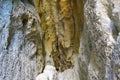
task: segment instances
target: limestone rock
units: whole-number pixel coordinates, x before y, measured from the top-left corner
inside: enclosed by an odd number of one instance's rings
[[[36,78],[36,80],[57,80],[57,72],[54,66],[50,65],[46,65],[44,70],[43,73],[39,74]]]
[[[120,80],[120,0],[0,0],[0,80],[57,80]]]
[[[58,80],[78,80],[76,77],[74,69],[68,69],[63,72],[59,72],[58,76]]]

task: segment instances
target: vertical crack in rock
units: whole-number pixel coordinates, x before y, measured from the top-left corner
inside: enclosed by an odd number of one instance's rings
[[[73,65],[71,61],[72,59],[72,55],[78,53],[79,42],[80,37],[81,27],[83,27],[84,16],[83,13],[83,3],[82,1],[78,2],[82,5],[78,6],[77,5],[77,1],[71,0],[73,1],[65,0],[50,0],[52,1],[44,0],[39,0],[34,2],[37,8],[41,21],[41,25],[43,34],[43,37],[44,47],[46,55],[46,64],[50,64],[55,65],[56,69],[59,71],[64,71],[64,70],[72,67]],[[78,9],[80,9],[79,13],[78,10]],[[80,23],[79,21],[80,19]]]
[[[8,50],[11,43],[11,41],[13,37],[14,33],[14,30],[11,26],[9,29],[9,35],[7,41],[8,45],[7,43],[7,48],[6,49]]]

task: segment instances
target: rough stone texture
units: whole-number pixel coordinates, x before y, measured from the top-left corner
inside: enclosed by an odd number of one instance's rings
[[[41,72],[44,65],[44,60],[42,54],[38,52],[39,50],[42,51],[42,45],[40,36],[41,36],[39,31],[40,25],[37,18],[37,14],[35,14],[34,8],[31,4],[27,3],[22,3],[22,2],[18,0],[14,0],[13,2],[10,0],[1,0],[0,3],[0,41],[0,80],[34,80],[37,75]]]
[[[58,80],[120,80],[120,22],[120,0],[0,0],[0,80]]]
[[[57,72],[54,66],[48,65],[46,65],[44,70],[43,73],[42,73],[36,77],[36,80],[57,80]]]
[[[82,66],[80,64],[81,68],[86,65],[86,68],[82,71],[88,76],[86,79],[86,76],[81,77],[80,76],[81,80],[120,80],[119,73],[120,65],[120,53],[118,52],[119,48],[116,48],[118,43],[119,31],[119,15],[120,17],[119,10],[120,8],[118,4],[119,4],[120,1],[118,0],[105,0],[87,0],[84,6],[85,26],[84,24],[83,38],[80,38],[84,41],[81,42],[80,50],[81,58],[81,64],[85,64]],[[87,37],[86,42],[87,40],[87,45],[84,40],[85,40],[84,37]],[[81,74],[83,74],[82,72]]]
[[[36,78],[36,80],[78,80],[75,70],[71,68],[69,69],[64,70],[66,71],[61,72],[57,72],[56,68],[54,66],[50,65],[46,65],[44,70],[43,73],[39,74]]]
[[[78,53],[79,43],[81,28],[83,25],[84,18],[83,13],[83,0],[79,1],[80,6],[77,6],[77,1],[75,0],[49,0],[37,0],[33,2],[35,2],[35,5],[38,11],[41,22],[42,34],[43,34],[42,39],[43,39],[43,43],[46,55],[46,59],[45,64],[54,65],[56,67],[57,71],[64,71],[66,69],[73,67],[72,62],[72,56],[75,52],[76,55]],[[79,21],[80,19],[80,23]],[[78,10],[79,9],[81,10]]]

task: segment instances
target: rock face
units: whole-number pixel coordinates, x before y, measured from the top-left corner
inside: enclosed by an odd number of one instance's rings
[[[28,3],[24,3],[18,0],[14,0],[12,3],[12,0],[1,0],[0,3],[0,41],[0,80],[34,80],[37,75],[42,71],[44,65],[44,61],[42,53],[39,51],[42,51],[42,44],[40,36],[40,26],[39,21],[37,18],[37,13],[32,5]]]
[[[36,80],[57,80],[57,72],[54,66],[48,65],[46,65],[44,70],[42,74],[38,75],[36,78]]]
[[[120,56],[119,49],[117,44],[120,44],[118,43],[119,33],[119,27],[120,6],[118,5],[120,2],[119,0],[113,0],[115,1],[109,0],[105,0],[107,1],[101,0],[87,0],[84,6],[85,23],[84,28],[83,35],[84,33],[83,37],[87,37],[86,41],[88,41],[85,44],[84,38],[80,38],[82,39],[81,46],[80,50],[81,56],[80,55],[82,61],[80,61],[84,64],[81,68],[84,66],[87,68],[83,69],[84,73],[85,73],[88,75],[87,79],[85,78],[87,77],[79,77],[83,80],[115,80],[120,80],[120,75],[119,71],[120,67]],[[88,37],[86,36],[89,35]],[[81,74],[83,74],[82,72]]]
[[[58,80],[120,80],[120,22],[120,0],[0,0],[0,80]]]
[[[36,78],[36,80],[77,80],[77,76],[74,69],[68,69],[62,72],[57,72],[56,68],[54,66],[50,65],[46,65],[44,70],[43,73],[39,74]]]

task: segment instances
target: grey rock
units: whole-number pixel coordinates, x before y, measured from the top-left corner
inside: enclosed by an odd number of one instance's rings
[[[0,80],[56,80],[120,80],[120,0],[73,0],[76,2],[78,10],[80,6],[79,3],[83,1],[84,13],[84,25],[82,25],[81,35],[79,35],[79,51],[75,53],[72,48],[73,48],[71,41],[74,43],[74,38],[76,31],[70,32],[71,36],[67,37],[62,28],[60,28],[63,24],[59,22],[58,18],[62,13],[62,12],[58,15],[59,11],[53,10],[59,8],[59,6],[56,7],[52,4],[54,7],[50,8],[54,12],[54,16],[56,20],[55,24],[58,29],[59,29],[57,35],[52,34],[51,30],[48,30],[48,33],[46,35],[46,42],[47,44],[47,38],[50,38],[52,42],[48,42],[49,44],[44,45],[44,39],[45,35],[42,32],[46,32],[41,29],[41,22],[40,18],[41,14],[37,12],[37,8],[34,4],[35,0],[0,0]],[[76,25],[75,21],[77,20],[75,15],[71,15],[66,17],[63,13],[63,20],[69,24],[73,24],[69,21],[75,20],[74,25]],[[44,13],[50,12],[47,3],[41,6],[47,7]],[[57,39],[53,36],[59,36],[61,41],[58,42],[64,43],[58,45]],[[73,5],[72,4],[67,8],[71,7],[68,12],[74,13],[74,9],[71,9]],[[48,24],[52,23],[54,21],[49,21],[51,17],[47,16]],[[81,21],[80,12],[79,10],[78,13],[78,21]],[[64,68],[63,71],[58,70],[59,67]],[[64,22],[66,29],[68,29],[68,25]],[[62,4],[66,0],[60,0]],[[58,52],[59,50],[61,54],[59,56]],[[50,54],[54,51],[54,55]],[[57,61],[59,63],[56,68]],[[43,0],[44,3],[48,0]],[[53,48],[50,47],[54,44]],[[69,59],[69,58],[71,59],[71,64]],[[57,17],[55,14],[58,14]],[[42,5],[36,6],[38,7]],[[44,48],[48,47],[48,49]],[[47,50],[49,50],[47,54]],[[65,53],[69,53],[68,55]],[[63,46],[61,45],[66,44]],[[64,14],[64,8],[63,11]],[[71,66],[72,63],[72,68]]]

